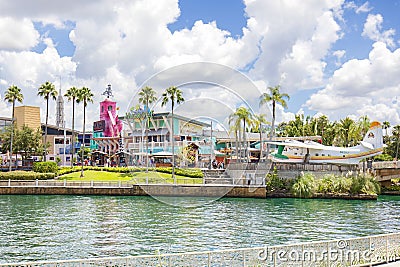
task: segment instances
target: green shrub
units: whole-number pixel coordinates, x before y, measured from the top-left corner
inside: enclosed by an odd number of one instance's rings
[[[351,194],[379,194],[381,190],[379,182],[373,177],[369,175],[364,176],[360,175],[356,175],[349,178],[351,182],[350,188],[349,191]]]
[[[392,191],[400,191],[400,185],[392,185],[388,187],[384,187],[385,190]]]
[[[334,181],[334,188],[333,192],[338,193],[350,193],[351,191],[352,183],[352,179],[344,176],[336,176],[335,180]]]
[[[382,154],[378,155],[374,157],[374,161],[393,161],[393,157],[391,155],[387,154]]]
[[[0,172],[0,180],[34,180],[38,179],[39,180],[43,180],[54,179],[55,177],[55,173],[41,173],[30,171],[14,171],[10,172]]]
[[[180,169],[182,168],[175,168],[175,174],[178,175],[194,178],[203,178],[203,174],[201,170],[196,168]],[[155,171],[163,173],[167,173],[171,174],[172,172],[172,167],[157,167],[155,170]]]
[[[334,184],[335,176],[331,174],[327,174],[329,175],[324,175],[323,179],[317,180],[317,192],[320,193],[332,193],[334,190]]]
[[[34,172],[43,173],[54,173],[54,174],[58,172],[58,166],[56,162],[51,162],[52,161],[48,162],[34,162],[33,165],[33,170]]]
[[[304,198],[308,198],[312,197],[315,193],[317,189],[317,183],[315,182],[315,178],[313,174],[309,173],[305,173],[298,178],[292,186],[291,190],[293,195],[297,197]]]
[[[294,182],[294,179],[285,179],[281,178],[278,176],[276,167],[275,167],[272,173],[268,173],[266,176],[265,181],[267,191],[282,190],[290,190]]]

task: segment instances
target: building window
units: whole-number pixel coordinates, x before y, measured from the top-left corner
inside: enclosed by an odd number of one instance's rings
[[[112,106],[108,106],[108,111],[112,111]]]

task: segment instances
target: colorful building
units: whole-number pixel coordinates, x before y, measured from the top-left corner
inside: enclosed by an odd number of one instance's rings
[[[100,103],[99,108],[100,108],[99,113],[100,113],[99,120],[93,123],[93,137],[91,143],[91,149],[103,154],[113,155],[119,151],[120,145],[119,145],[121,136],[122,126],[122,121],[118,117],[117,110],[118,112],[117,103],[109,98],[112,96],[111,85],[108,85],[107,90],[102,94],[108,97]]]
[[[198,166],[199,163],[207,157],[209,158],[211,146],[210,138],[204,137],[204,129],[210,127],[210,124],[175,114],[173,118],[174,121],[172,130],[172,115],[169,111],[164,113],[155,113],[151,116],[146,141],[145,124],[135,119],[131,119],[123,118],[128,127],[126,135],[124,138],[124,144],[127,152],[131,157],[135,158],[136,162],[142,162],[146,159],[146,155],[156,158],[160,155],[167,157],[172,157],[172,145],[171,140],[174,139],[174,151],[176,155],[184,153],[184,149],[191,148],[195,149],[194,164]]]

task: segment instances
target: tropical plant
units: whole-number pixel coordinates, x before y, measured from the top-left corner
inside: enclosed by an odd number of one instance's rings
[[[93,102],[93,96],[94,96],[90,89],[86,87],[82,87],[82,88],[78,90],[77,104],[78,103],[83,103],[83,139],[80,151],[81,151],[81,173],[80,177],[84,177],[83,162],[84,154],[85,138],[85,134],[86,114],[86,107],[89,102]]]
[[[353,145],[356,145],[359,140],[360,133],[360,128],[355,122],[355,121],[348,117],[344,118],[346,119],[341,119],[339,123],[336,126],[337,135],[334,141],[337,146],[341,146],[346,147]]]
[[[393,157],[391,155],[384,153],[382,154],[380,154],[374,157],[373,160],[376,161],[393,161]]]
[[[14,122],[15,102],[17,101],[21,103],[22,103],[23,99],[23,94],[21,93],[21,89],[14,85],[11,85],[7,90],[4,97],[4,100],[10,103],[12,103],[12,115],[11,120],[12,118],[12,124],[11,122],[12,128],[10,138],[10,159],[12,159],[13,149],[13,144],[14,126]],[[9,171],[13,170],[12,169],[12,160],[10,160],[9,165]]]
[[[366,176],[362,176],[359,175],[351,177],[351,181],[352,181],[350,189],[350,193],[355,194],[379,194],[380,192],[380,186],[379,182],[377,182],[375,178],[369,175]]]
[[[335,183],[336,178],[334,174],[327,174],[329,175],[324,175],[322,179],[318,180],[318,192],[326,194],[327,193],[334,193],[335,191],[334,183]]]
[[[78,90],[76,87],[72,87],[68,89],[64,96],[67,97],[68,101],[72,101],[72,127],[71,146],[71,167],[73,167],[75,149],[74,145],[75,137],[75,131],[74,127],[75,115],[75,104],[77,100],[78,94]]]
[[[358,140],[362,140],[365,135],[368,131],[371,123],[369,118],[365,114],[365,116],[360,117],[358,121],[358,125],[359,129],[358,130]]]
[[[239,118],[237,117],[235,113],[232,113],[229,117],[229,126],[230,124],[229,130],[230,132],[234,132],[235,138],[235,148],[236,162],[238,161],[239,157],[239,144],[241,144],[240,135],[241,137],[241,122]]]
[[[385,136],[388,136],[388,129],[389,129],[391,125],[389,121],[384,121],[382,124],[384,130],[385,128]]]
[[[352,183],[352,179],[344,176],[335,176],[335,178],[333,181],[333,192],[338,193],[349,193],[351,190]]]
[[[396,150],[395,157],[397,161],[398,159],[399,148],[400,134],[400,125],[396,125],[394,128],[393,135],[396,136],[397,141],[396,142]]]
[[[314,175],[310,173],[305,173],[299,177],[293,185],[291,190],[294,196],[302,198],[311,198],[315,193],[317,189],[317,184],[316,184]]]
[[[268,173],[266,176],[265,182],[266,188],[268,192],[277,191],[289,191],[293,185],[294,183],[294,179],[288,179],[280,178],[278,175],[276,167],[274,167],[273,171]]]
[[[260,98],[260,106],[270,102],[272,102],[272,131],[271,136],[275,136],[275,130],[276,110],[276,104],[279,103],[283,108],[287,108],[287,102],[290,98],[288,94],[284,93],[280,93],[280,85],[278,85],[274,87],[268,87],[269,91],[269,93],[263,93]]]
[[[259,133],[260,151],[259,160],[261,160],[263,152],[262,131],[263,132],[262,126],[268,123],[265,117],[265,114],[254,114],[252,123],[253,125],[256,129],[255,131],[258,131]]]
[[[242,130],[243,135],[242,140],[243,140],[243,144],[241,144],[241,147],[244,148],[244,153],[245,153],[244,157],[248,160],[248,156],[246,140],[246,125],[251,126],[253,119],[253,115],[249,109],[244,107],[238,107],[234,113],[230,115],[229,120],[233,122],[234,128],[235,129],[239,128],[239,134],[240,132],[240,127],[241,129],[240,123],[243,122],[243,132]],[[242,148],[241,151],[243,150]]]
[[[49,99],[51,98],[55,101],[58,94],[57,90],[55,88],[54,84],[51,84],[53,83],[47,81],[47,82],[41,85],[38,90],[38,95],[42,97],[46,100],[46,113],[45,130],[45,134],[44,143],[46,146],[47,142],[47,135],[48,119]],[[47,149],[44,149],[44,161],[46,161],[46,159]]]
[[[172,173],[171,173],[173,180],[174,178],[174,183],[176,183],[175,172],[175,164],[174,137],[174,110],[175,104],[180,104],[184,102],[185,101],[182,95],[182,91],[177,88],[178,87],[172,86],[168,88],[167,88],[163,94],[162,95],[162,101],[161,106],[165,106],[169,102],[171,102],[171,131],[170,136],[172,144]]]
[[[146,139],[145,137],[146,145],[146,172],[148,172],[148,166],[149,160],[148,156],[149,150],[148,146],[149,144],[148,140],[149,122],[152,115],[152,112],[149,105],[156,101],[157,100],[156,93],[151,87],[145,86],[147,87],[142,88],[140,92],[139,93],[139,103],[145,105],[145,109],[146,119],[145,127]]]

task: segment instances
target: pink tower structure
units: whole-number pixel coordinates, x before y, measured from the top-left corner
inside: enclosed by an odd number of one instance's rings
[[[111,91],[111,85],[109,85],[107,89],[110,90],[109,93],[104,101],[100,102],[100,121],[104,120],[104,127],[103,136],[106,137],[117,137],[119,136],[122,129],[122,122],[118,118],[116,107],[116,102],[110,100],[109,97],[112,96]]]

